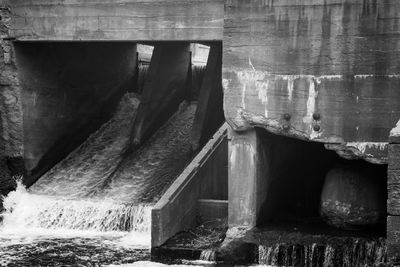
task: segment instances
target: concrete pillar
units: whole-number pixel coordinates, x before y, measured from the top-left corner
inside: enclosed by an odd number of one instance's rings
[[[256,226],[258,217],[262,206],[267,196],[268,178],[268,174],[267,170],[269,165],[263,143],[258,132],[254,129],[246,132],[236,132],[231,129],[228,132],[229,143],[228,148],[229,157],[228,164],[228,198],[229,202],[228,217],[228,221],[229,227],[240,227],[251,228]]]
[[[174,114],[185,97],[186,84],[190,62],[190,56],[189,43],[175,42],[168,42],[166,43],[155,43],[154,49],[142,94],[141,102],[138,109],[138,113],[135,120],[132,137],[133,143],[137,145],[148,138]]]
[[[388,153],[388,174],[387,187],[388,191],[387,210],[388,215],[387,220],[387,258],[389,264],[399,264],[400,260],[400,120],[390,133]]]
[[[204,145],[220,126],[224,122],[223,103],[223,94],[221,81],[222,61],[222,43],[211,44],[207,63],[199,94],[198,105],[191,133],[192,145],[193,150],[196,150]]]

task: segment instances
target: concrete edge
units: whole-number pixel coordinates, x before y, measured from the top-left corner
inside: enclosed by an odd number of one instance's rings
[[[197,208],[197,204],[199,197],[199,192],[196,187],[190,187],[196,180],[196,175],[198,171],[224,140],[227,136],[228,123],[224,123],[185,169],[168,189],[152,209],[151,241],[152,247],[157,247],[163,244],[168,239],[180,231],[191,225],[195,219],[195,211]],[[180,206],[183,202],[185,206]]]

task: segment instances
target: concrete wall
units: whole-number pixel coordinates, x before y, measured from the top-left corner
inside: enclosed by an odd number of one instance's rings
[[[19,40],[146,40],[176,40],[222,40],[223,23],[224,1],[220,0],[143,0],[139,1],[133,0],[101,1],[95,0],[80,1],[68,0],[37,0],[33,1],[19,0],[9,0],[13,15],[11,35]]]
[[[17,73],[15,61],[15,54],[12,42],[8,40],[10,24],[10,9],[2,2],[0,2],[0,92],[0,195],[6,194],[15,187],[15,182],[12,178],[13,175],[20,175],[24,173],[24,168],[22,163],[23,149],[22,113],[21,88]],[[2,207],[0,198],[0,211]]]
[[[203,198],[221,200],[227,199],[227,144],[226,134],[227,126],[225,123],[214,135],[182,173],[175,181],[154,207],[152,211],[152,228],[151,232],[152,238],[152,247],[158,247],[175,234],[187,228],[194,226],[198,212],[198,200]]]
[[[226,2],[224,25],[223,82],[225,89],[225,115],[227,120],[236,131],[248,130],[255,126],[263,127],[269,131],[283,135],[335,144],[329,147],[347,158],[363,158],[375,163],[387,163],[387,135],[400,116],[400,66],[399,62],[400,56],[399,20],[400,2],[395,0],[383,1],[347,0],[317,0],[313,1],[293,0],[271,1],[248,1],[234,0]]]
[[[136,47],[134,43],[20,43],[15,43],[19,74],[22,90],[24,146],[24,155],[25,165],[31,177],[27,183],[29,184],[64,157],[84,140],[92,132],[108,119],[119,101],[120,96],[131,87],[136,66]]]
[[[391,130],[389,138],[389,155],[388,174],[387,187],[388,191],[387,210],[388,215],[387,220],[387,244],[388,262],[393,265],[397,265],[400,264],[400,120],[395,127]]]

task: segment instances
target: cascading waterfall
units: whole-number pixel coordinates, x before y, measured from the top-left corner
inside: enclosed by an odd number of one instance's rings
[[[208,261],[212,262],[216,261],[216,250],[214,249],[206,249],[202,251],[201,250],[200,259],[200,260],[204,261]]]
[[[189,136],[196,108],[196,104],[182,103],[178,111],[144,144],[135,152],[127,154],[131,129],[139,102],[134,94],[126,94],[122,99],[118,109],[113,118],[92,135],[79,147],[42,177],[37,183],[27,190],[20,182],[15,192],[10,192],[4,200],[5,211],[1,215],[3,219],[0,228],[0,239],[12,236],[29,236],[54,237],[111,236],[124,244],[148,248],[150,244],[150,232],[151,208],[182,169],[191,155]],[[171,160],[180,164],[172,164]]]
[[[308,267],[319,266],[323,267],[338,266],[346,266],[350,267],[363,266],[377,266],[380,264],[385,264],[386,247],[384,238],[379,238],[371,240],[360,238],[347,238],[345,242],[340,242],[341,244],[332,243],[322,244],[313,243],[308,245],[304,245],[283,243],[279,243],[272,246],[259,245],[259,263],[274,266],[303,266]]]
[[[144,86],[145,81],[148,74],[149,66],[150,65],[146,64],[140,63],[142,64],[138,64],[138,72],[137,89],[138,87],[137,93],[142,93]]]
[[[150,207],[144,205],[136,205],[122,204],[107,200],[85,199],[72,199],[52,197],[28,193],[24,186],[19,181],[17,190],[10,193],[4,202],[5,212],[3,215],[3,229],[23,229],[32,228],[37,229],[41,228],[48,229],[60,229],[65,228],[70,229],[100,231],[102,232],[115,231],[128,231],[149,232],[149,216]]]
[[[195,97],[199,94],[203,79],[205,72],[205,66],[192,65],[192,71],[191,90],[191,94],[193,98],[197,98]]]

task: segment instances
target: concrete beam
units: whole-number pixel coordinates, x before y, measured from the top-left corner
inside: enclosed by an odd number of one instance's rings
[[[10,4],[13,15],[11,26],[11,36],[19,40],[109,40],[152,41],[222,40],[224,8],[224,0],[122,0],[110,1],[88,0],[84,1],[64,0],[37,0],[33,1],[19,0],[11,0]]]

